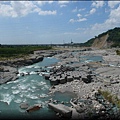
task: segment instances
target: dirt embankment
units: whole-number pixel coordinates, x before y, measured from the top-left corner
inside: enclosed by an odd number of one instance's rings
[[[99,48],[105,48],[109,47],[108,44],[107,40],[109,36],[108,34],[107,34],[103,36],[95,39],[92,45],[92,47]]]

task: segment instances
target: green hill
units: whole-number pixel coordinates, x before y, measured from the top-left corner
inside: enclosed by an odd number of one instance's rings
[[[96,47],[100,48],[107,47],[120,47],[120,28],[118,27],[115,28],[110,30],[108,30],[108,31],[101,34],[100,34],[94,38],[93,38],[89,40],[83,44],[81,44],[87,47]]]

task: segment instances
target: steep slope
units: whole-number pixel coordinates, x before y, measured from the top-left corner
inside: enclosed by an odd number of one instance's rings
[[[92,46],[93,47],[100,48],[104,48],[108,47],[107,40],[109,36],[107,33],[106,35],[104,35],[101,37],[96,38],[93,43]]]
[[[120,47],[120,28],[116,27],[116,28],[109,30],[108,31],[101,34],[100,34],[94,38],[91,39],[84,43],[84,46],[89,47],[103,48],[114,47],[118,47],[116,46]]]

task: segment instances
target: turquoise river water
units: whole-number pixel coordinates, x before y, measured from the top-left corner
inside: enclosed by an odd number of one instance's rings
[[[20,118],[20,117],[29,119],[37,117],[42,118],[46,118],[54,117],[55,119],[55,113],[51,110],[48,107],[46,102],[44,101],[48,101],[51,98],[61,101],[68,102],[66,101],[70,101],[70,99],[76,97],[75,95],[69,93],[65,93],[63,94],[59,92],[56,93],[52,95],[48,94],[49,90],[49,89],[51,86],[49,81],[44,79],[45,78],[41,75],[39,74],[35,74],[37,73],[33,71],[39,71],[41,68],[47,69],[45,70],[49,71],[50,65],[54,64],[59,61],[59,60],[53,57],[47,57],[49,58],[44,58],[44,60],[43,61],[32,65],[19,68],[19,73],[25,73],[30,72],[30,75],[23,76],[19,76],[19,79],[15,81],[8,82],[7,84],[0,85],[0,118]],[[20,108],[20,104],[22,103],[25,102],[27,103],[31,106],[35,104],[42,104],[42,108],[39,110],[34,112],[28,113],[24,110]],[[91,58],[93,59],[89,59],[90,60],[94,60],[94,58],[96,62],[96,57]],[[98,58],[97,56],[97,60],[99,60],[101,59],[100,55]],[[88,56],[87,59],[88,60]],[[47,117],[48,115],[49,117]]]

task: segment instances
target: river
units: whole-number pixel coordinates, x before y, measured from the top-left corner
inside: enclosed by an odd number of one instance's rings
[[[37,74],[37,71],[39,71],[42,69],[46,70],[46,75],[49,70],[51,66],[52,65],[58,62],[59,62],[59,60],[53,57],[46,57],[48,58],[44,58],[43,61],[32,65],[19,68],[19,75],[18,73],[19,78],[18,80],[9,82],[0,86],[0,117],[3,118],[24,118],[28,119],[37,117],[42,118],[48,118],[53,117],[55,118],[56,116],[54,112],[48,108],[47,104],[46,100],[47,101],[52,98],[52,99],[59,100],[60,102],[64,101],[65,102],[70,101],[70,99],[76,97],[74,94],[68,93],[67,92],[63,94],[59,92],[58,92],[54,94],[48,94],[49,90],[49,89],[51,86],[49,81],[44,79],[44,78],[41,74]],[[24,110],[20,108],[20,104],[22,103],[25,102],[29,104],[31,106],[35,104],[41,104],[42,106],[43,107],[39,110],[34,112],[28,113]],[[91,61],[101,60],[101,56],[97,56],[97,57],[94,56],[89,58],[88,57],[84,58]],[[27,74],[28,72],[30,73],[29,75],[21,76],[20,74],[22,73]],[[86,61],[81,61],[84,62]],[[47,117],[48,116],[50,117]]]
[[[28,119],[30,118],[34,118],[39,116],[39,118],[46,118],[46,116],[51,116],[55,117],[55,113],[47,107],[47,105],[46,101],[47,101],[51,98],[56,99],[60,101],[69,101],[72,97],[76,97],[74,95],[65,93],[66,94],[57,93],[50,95],[48,93],[51,86],[49,81],[44,79],[44,78],[41,74],[37,74],[36,70],[37,71],[41,70],[39,69],[44,69],[48,71],[45,73],[49,72],[50,66],[58,62],[59,60],[53,57],[49,57],[47,58],[43,58],[45,59],[41,62],[28,66],[23,67],[18,70],[20,74],[19,75],[18,74],[19,78],[18,80],[9,82],[0,86],[0,117],[3,118],[15,118],[19,117]],[[34,112],[28,113],[24,110],[20,108],[20,104],[22,103],[25,102],[29,104],[31,106],[35,104],[41,104],[42,106],[43,107],[39,110]],[[25,74],[29,72],[30,73],[29,75],[21,76],[20,77],[21,72]],[[67,98],[66,96],[67,94]]]

